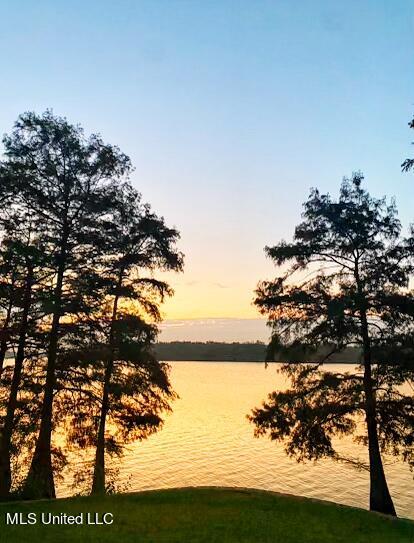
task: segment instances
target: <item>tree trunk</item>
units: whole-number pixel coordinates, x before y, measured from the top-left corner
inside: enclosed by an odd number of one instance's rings
[[[10,293],[9,302],[7,309],[5,319],[2,328],[2,339],[0,343],[0,376],[1,376],[3,369],[4,364],[5,356],[7,352],[8,344],[8,330],[11,318],[11,314],[13,307],[13,288],[15,280],[12,278]]]
[[[364,373],[363,382],[365,398],[365,410],[368,440],[369,455],[370,475],[370,510],[396,516],[396,512],[388,487],[384,471],[379,444],[377,426],[376,413],[375,394],[373,384],[371,366],[371,350],[366,313],[364,309],[361,314],[364,360]]]
[[[28,318],[31,304],[33,280],[34,279],[32,267],[29,267],[27,272],[21,320],[19,330],[19,338],[12,380],[5,418],[4,426],[0,435],[0,499],[4,499],[8,497],[11,485],[11,460],[10,455],[15,413],[17,406],[17,396],[20,384],[21,376],[25,354],[25,349],[28,325]]]
[[[51,444],[53,401],[56,377],[56,363],[61,313],[63,280],[66,264],[66,253],[68,238],[67,228],[63,229],[56,285],[54,293],[54,308],[48,350],[45,389],[41,412],[40,429],[28,475],[23,490],[23,496],[28,499],[41,498],[56,498],[51,452]]]
[[[106,489],[105,474],[105,435],[106,419],[109,407],[109,389],[113,366],[113,358],[111,357],[106,366],[104,379],[103,394],[100,417],[97,439],[93,478],[91,494],[104,494]]]
[[[110,351],[109,358],[106,365],[104,378],[103,393],[97,440],[93,479],[91,493],[92,495],[104,494],[106,490],[105,473],[105,434],[106,420],[109,408],[109,391],[113,368],[114,360],[114,328],[117,315],[117,310],[119,297],[117,293],[114,300],[111,321],[111,325],[109,337],[109,343]],[[118,283],[118,288],[122,282],[122,273]]]

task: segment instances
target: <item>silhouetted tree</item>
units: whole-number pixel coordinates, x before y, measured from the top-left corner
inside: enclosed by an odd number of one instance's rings
[[[63,316],[70,316],[73,308],[71,284],[89,256],[94,257],[93,242],[100,218],[106,215],[111,205],[110,191],[112,186],[120,181],[130,170],[130,160],[115,147],[106,144],[96,135],[85,138],[81,127],[70,125],[65,119],[56,117],[49,111],[40,116],[33,113],[22,114],[16,123],[12,134],[3,138],[5,159],[0,167],[1,183],[13,197],[29,208],[34,215],[42,219],[46,235],[44,242],[47,253],[51,257],[50,268],[53,273],[49,300],[45,300],[45,307],[49,307],[49,333],[46,374],[39,433],[25,488],[25,497],[55,497],[51,452],[52,415],[56,376],[56,364]]]
[[[269,434],[270,438],[285,442],[287,453],[300,460],[320,458],[326,456],[339,459],[332,443],[332,436],[351,434],[358,431],[357,418],[363,414],[365,418],[365,433],[357,438],[368,445],[370,481],[370,509],[395,516],[395,511],[384,473],[381,451],[400,455],[411,464],[414,457],[414,398],[402,394],[399,385],[413,379],[414,295],[409,289],[409,279],[413,272],[413,239],[400,239],[401,228],[394,203],[388,205],[385,199],[373,199],[361,186],[363,176],[355,173],[351,180],[343,180],[338,201],[313,189],[308,200],[304,205],[303,222],[297,226],[293,243],[282,242],[275,246],[265,248],[267,253],[281,269],[281,274],[273,281],[259,283],[255,303],[262,313],[267,316],[273,332],[268,354],[270,360],[279,351],[291,362],[281,368],[291,379],[291,389],[281,392],[273,392],[261,408],[255,409],[249,418],[256,426],[255,435]],[[309,361],[321,344],[331,347],[325,359],[348,346],[360,346],[363,354],[359,370],[342,373],[321,370],[320,364],[301,364],[296,351],[305,349]]]
[[[116,201],[113,219],[105,229],[107,252],[101,274],[105,279],[110,318],[107,336],[107,351],[102,389],[102,397],[96,444],[96,453],[92,489],[92,493],[105,493],[105,434],[108,414],[116,412],[111,403],[115,405],[121,400],[116,397],[135,383],[135,390],[129,391],[136,403],[146,386],[148,394],[141,397],[146,399],[147,405],[144,410],[144,403],[141,398],[141,408],[135,411],[131,408],[129,418],[126,405],[123,414],[130,421],[130,431],[134,430],[133,420],[135,416],[137,430],[145,427],[144,421],[146,416],[148,431],[162,423],[157,413],[167,408],[166,399],[172,396],[165,370],[168,366],[157,363],[153,356],[148,357],[146,350],[139,347],[148,343],[148,338],[154,337],[136,316],[141,311],[159,321],[159,302],[172,292],[167,283],[145,275],[156,270],[174,270],[178,271],[182,269],[182,255],[177,250],[175,245],[179,237],[177,230],[166,227],[163,219],[156,216],[147,205],[141,205],[139,194],[132,189],[120,192]],[[130,312],[123,311],[119,304],[129,304]],[[123,376],[122,371],[129,368],[130,375]],[[134,354],[134,343],[137,350]],[[122,378],[126,379],[122,386]],[[118,414],[118,422],[122,415]],[[137,309],[133,311],[134,303]]]
[[[157,329],[155,325],[147,324],[130,310],[118,312],[116,323],[112,323],[112,316],[109,305],[106,312],[98,316],[95,338],[89,345],[85,342],[81,349],[68,350],[62,357],[62,390],[57,401],[58,410],[69,415],[65,419],[66,439],[69,448],[79,447],[84,453],[95,448],[95,459],[92,464],[84,462],[84,471],[75,473],[75,479],[79,484],[79,475],[84,486],[94,484],[93,493],[105,493],[113,482],[107,480],[109,470],[105,458],[121,458],[126,444],[145,439],[162,427],[164,412],[170,411],[170,402],[175,397],[169,381],[169,365],[158,361],[153,354],[153,343],[156,339]],[[100,436],[99,431],[102,427],[102,411],[104,398],[107,403],[104,440],[103,444],[104,456],[103,463],[96,467],[96,451],[99,445]],[[107,361],[110,353],[108,339],[112,327],[112,342],[113,362],[111,378],[108,386]],[[97,468],[102,470],[102,474],[96,475]],[[105,396],[105,384],[108,392]]]
[[[39,293],[42,288],[42,284],[47,277],[47,257],[41,241],[44,237],[43,226],[35,215],[23,207],[11,204],[9,209],[2,213],[1,224],[5,235],[2,240],[5,255],[9,256],[14,278],[12,302],[13,313],[9,344],[14,354],[9,360],[9,364],[13,367],[5,403],[5,412],[3,424],[0,430],[0,498],[7,498],[11,484],[11,470],[12,436],[15,424],[15,415],[18,408],[18,394],[22,377],[23,365],[28,353],[26,348],[28,340],[32,341],[31,349],[38,324],[42,321],[43,313],[39,306]],[[3,386],[7,385],[8,376],[4,376]],[[43,345],[35,341],[37,350]]]
[[[407,172],[414,169],[414,159],[405,159],[401,166],[403,172]],[[409,126],[410,128],[414,129],[414,118],[410,121]]]

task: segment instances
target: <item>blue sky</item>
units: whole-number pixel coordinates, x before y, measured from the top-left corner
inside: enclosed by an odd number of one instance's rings
[[[176,290],[175,299],[166,305],[166,318],[253,318],[252,292],[258,280],[273,275],[272,267],[263,255],[263,247],[291,235],[311,185],[336,194],[342,176],[361,169],[371,193],[395,195],[403,223],[413,221],[414,177],[400,172],[401,161],[414,153],[409,144],[414,138],[407,125],[414,112],[414,5],[412,1],[222,1],[181,0],[57,2],[0,0],[0,44],[1,48],[0,131],[7,132],[20,111],[53,109],[55,113],[82,124],[87,132],[95,131],[130,155],[136,169],[131,179],[150,203],[183,233],[181,246],[187,257],[185,274],[170,278]]]

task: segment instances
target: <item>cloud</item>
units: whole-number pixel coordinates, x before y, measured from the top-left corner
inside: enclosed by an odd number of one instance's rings
[[[187,287],[190,287],[202,285],[207,286],[213,286],[217,288],[223,289],[227,289],[231,287],[229,286],[219,282],[203,281],[197,280],[190,280],[192,281],[187,281],[183,284]]]
[[[191,281],[189,281],[185,282],[185,286],[189,286],[190,287],[195,286],[201,283],[199,282],[201,281],[193,280]]]

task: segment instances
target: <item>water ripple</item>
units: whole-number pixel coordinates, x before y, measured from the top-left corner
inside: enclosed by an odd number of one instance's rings
[[[282,446],[264,438],[254,439],[252,426],[245,417],[252,408],[261,404],[270,391],[286,386],[283,377],[275,372],[275,364],[266,370],[263,364],[233,363],[176,362],[171,364],[173,385],[181,398],[174,403],[174,412],[167,417],[163,430],[146,441],[132,445],[123,459],[120,471],[121,482],[129,482],[131,492],[135,490],[201,485],[252,487],[295,494],[334,501],[348,505],[367,508],[369,484],[367,473],[358,471],[347,465],[326,460],[315,463],[299,464],[285,455]],[[414,518],[414,499],[413,478],[407,467],[400,462],[386,467],[390,488],[399,515]],[[349,440],[342,440],[339,445],[343,451],[352,452],[353,456],[366,457],[366,451]],[[67,494],[66,488],[62,487],[60,494]]]

